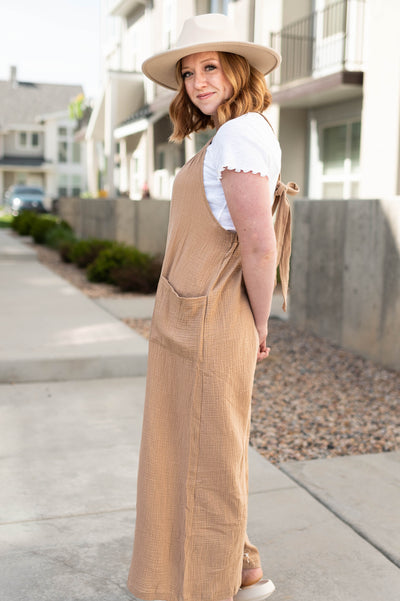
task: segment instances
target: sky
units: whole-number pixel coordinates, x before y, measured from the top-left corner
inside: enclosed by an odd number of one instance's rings
[[[39,83],[65,83],[82,85],[86,96],[94,99],[100,91],[101,71],[100,26],[100,0],[0,0],[0,80],[8,79],[10,66],[15,65],[17,69],[17,79],[24,81],[31,81]]]

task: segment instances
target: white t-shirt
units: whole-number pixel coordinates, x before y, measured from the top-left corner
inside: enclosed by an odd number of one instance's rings
[[[276,184],[280,172],[281,156],[281,150],[277,138],[268,122],[259,113],[251,112],[226,122],[218,130],[206,151],[203,169],[203,177],[206,196],[213,214],[222,227],[227,230],[235,230],[227,205],[221,182],[221,175],[224,169],[247,172],[251,172],[268,177],[272,203]]]

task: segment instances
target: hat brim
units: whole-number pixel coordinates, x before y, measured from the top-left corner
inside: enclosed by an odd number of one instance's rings
[[[179,60],[188,55],[200,52],[208,51],[219,51],[228,52],[242,56],[248,60],[249,64],[257,69],[264,75],[266,75],[278,67],[281,61],[281,56],[275,51],[267,47],[249,42],[229,41],[223,41],[219,42],[210,42],[197,44],[174,49],[157,54],[145,60],[142,66],[143,73],[150,79],[160,85],[172,90],[177,90],[179,87],[176,78],[176,65]]]

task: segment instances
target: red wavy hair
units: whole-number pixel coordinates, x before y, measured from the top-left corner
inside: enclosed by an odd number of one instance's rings
[[[247,59],[237,54],[222,52],[217,52],[225,75],[232,86],[233,90],[232,96],[218,107],[217,111],[219,124],[221,125],[229,120],[250,112],[263,112],[271,103],[271,94],[266,85],[265,79],[262,73],[248,63]],[[203,114],[192,102],[187,94],[181,72],[181,60],[176,64],[176,75],[179,86],[179,91],[171,103],[169,112],[173,125],[173,131],[169,141],[180,142],[191,133],[215,127],[212,116]]]

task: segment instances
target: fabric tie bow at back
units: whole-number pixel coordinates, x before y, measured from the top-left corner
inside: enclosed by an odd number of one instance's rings
[[[275,222],[274,226],[277,246],[277,268],[279,265],[279,270],[282,288],[282,292],[284,301],[282,306],[284,311],[286,311],[287,305],[287,297],[289,278],[291,247],[291,210],[287,195],[294,196],[300,191],[296,183],[290,182],[285,185],[279,178],[276,186],[272,210],[272,214],[276,214]]]

